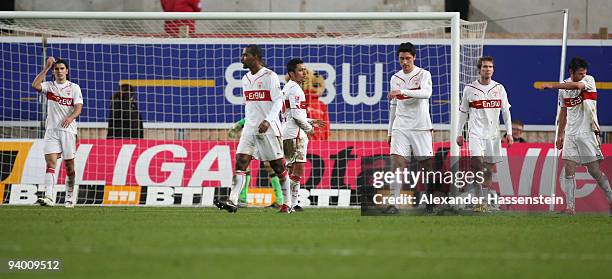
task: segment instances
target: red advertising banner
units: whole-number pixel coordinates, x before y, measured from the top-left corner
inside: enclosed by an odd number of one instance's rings
[[[237,141],[186,141],[128,140],[80,140],[75,163],[77,170],[77,184],[84,185],[197,187],[231,187]],[[308,147],[308,161],[302,183],[307,189],[346,189],[355,190],[360,186],[372,186],[372,172],[388,170],[389,148],[386,142],[370,141],[311,141]],[[559,184],[559,177],[563,175],[562,160],[558,159],[556,177],[552,177],[554,150],[552,144],[520,143],[503,149],[504,154],[503,161],[496,166],[493,177],[493,188],[502,196],[565,196]],[[575,192],[577,211],[607,211],[609,207],[606,198],[584,167],[579,167],[576,173],[577,188]],[[13,171],[24,171],[21,175],[10,176],[21,178],[10,183],[43,184],[44,163],[38,141],[30,149],[31,143],[27,143],[28,151],[25,167],[16,165]],[[434,143],[438,170],[448,170],[448,144]],[[258,179],[268,177],[255,160],[251,165],[252,181],[251,185],[266,184]],[[528,210],[549,210],[547,205],[511,205],[501,209]],[[612,163],[608,159],[601,161],[602,172],[612,175]],[[612,156],[612,145],[601,145],[605,158]],[[58,178],[58,184],[64,183],[65,170],[62,164]],[[14,143],[6,143],[6,148],[13,148]],[[351,199],[351,205],[358,205],[355,200]]]

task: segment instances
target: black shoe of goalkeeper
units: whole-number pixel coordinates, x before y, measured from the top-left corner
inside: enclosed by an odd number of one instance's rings
[[[292,210],[293,211],[299,212],[303,212],[304,210],[301,206],[297,205],[293,207]]]
[[[214,198],[213,203],[215,206],[221,210],[224,210],[225,208],[225,202],[222,201],[217,198]]]
[[[236,213],[238,209],[238,206],[233,203],[232,201],[228,200],[229,201],[225,201],[225,207],[224,209],[230,213]]]

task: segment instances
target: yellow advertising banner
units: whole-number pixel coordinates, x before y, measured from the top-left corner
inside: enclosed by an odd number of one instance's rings
[[[140,200],[141,190],[141,186],[119,186],[105,185],[104,191],[103,204],[110,205],[138,205]]]
[[[5,166],[10,166],[4,170],[8,170],[8,172],[2,174],[2,177],[0,177],[0,183],[7,184],[17,184],[21,183],[22,176],[26,159],[31,148],[33,144],[32,140],[29,142],[9,141],[0,141],[0,153],[3,153],[1,164]],[[4,175],[9,174],[6,176]]]
[[[248,202],[248,206],[259,207],[263,207],[268,206],[275,202],[274,192],[272,188],[253,188],[249,187],[248,195],[247,198]]]

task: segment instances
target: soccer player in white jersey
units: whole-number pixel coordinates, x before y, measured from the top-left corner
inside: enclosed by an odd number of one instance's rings
[[[476,196],[483,197],[483,187],[490,187],[492,176],[492,167],[497,163],[501,162],[502,158],[499,116],[501,111],[507,133],[505,137],[509,146],[513,145],[510,106],[504,86],[492,79],[494,71],[494,61],[492,57],[486,56],[478,59],[477,66],[479,70],[479,79],[465,86],[459,110],[459,120],[457,129],[458,133],[456,141],[459,146],[463,146],[464,139],[461,133],[469,115],[469,145],[471,169],[475,172],[484,171],[483,186],[475,182]],[[489,210],[484,204],[478,204],[473,209],[480,212]]]
[[[44,197],[39,199],[38,203],[44,206],[53,206],[55,203],[55,191],[54,187],[55,179],[55,171],[57,159],[61,157],[66,167],[67,178],[66,181],[66,196],[65,207],[73,207],[76,202],[73,195],[75,180],[74,160],[76,153],[76,147],[77,127],[76,118],[80,115],[83,105],[83,99],[80,87],[75,83],[69,81],[69,70],[67,62],[61,59],[56,61],[54,57],[48,57],[46,65],[42,71],[37,75],[32,83],[32,87],[48,99],[47,109],[46,130],[44,138],[44,152],[46,164],[46,172],[44,178],[44,182],[46,189]],[[51,68],[53,68],[54,81],[44,81],[46,75]]]
[[[560,180],[566,194],[566,209],[562,212],[571,215],[575,215],[575,199],[574,194],[576,186],[575,171],[578,164],[585,165],[589,173],[595,180],[607,197],[612,215],[612,192],[608,178],[600,169],[599,161],[603,159],[599,137],[600,129],[597,116],[597,93],[595,80],[592,76],[587,75],[588,65],[587,61],[579,57],[575,57],[570,61],[569,68],[570,77],[562,83],[541,85],[540,89],[559,89],[558,97],[560,109],[558,120],[558,134],[556,140],[556,147],[562,150],[562,157],[564,164],[564,175]]]
[[[281,138],[280,112],[283,105],[283,99],[278,76],[271,70],[266,68],[262,59],[262,49],[256,45],[249,45],[243,49],[241,60],[243,67],[249,70],[242,79],[242,87],[245,100],[245,125],[242,131],[236,154],[235,172],[229,200],[221,201],[215,199],[214,203],[218,207],[232,213],[237,211],[238,198],[243,187],[247,169],[255,153],[261,161],[269,161],[281,184],[281,188],[285,197],[289,196],[289,181],[283,157]],[[284,199],[283,204],[287,213],[289,212],[288,199]]]
[[[415,156],[418,161],[421,169],[427,171],[431,170],[433,157],[432,134],[433,128],[429,110],[429,100],[432,94],[432,81],[430,72],[415,65],[416,53],[416,47],[410,42],[400,44],[397,53],[400,65],[402,69],[393,75],[390,80],[390,86],[391,90],[388,96],[390,103],[390,119],[388,131],[392,169],[402,171],[408,167],[411,155]],[[391,195],[398,199],[402,185],[399,180],[391,183]],[[385,209],[385,213],[394,214],[399,212],[397,206],[392,205]],[[432,194],[432,186],[427,184],[427,194]],[[433,204],[427,204],[427,211],[433,210]]]
[[[305,95],[301,87],[303,83],[306,73],[304,62],[298,58],[293,58],[287,64],[287,71],[289,79],[283,89],[284,99],[284,105],[282,117],[283,121],[283,146],[284,154],[289,170],[291,201],[291,211],[301,211],[302,209],[298,204],[298,196],[305,165],[307,161],[306,155],[307,153],[308,135],[313,134],[316,127],[323,127],[324,123],[320,120],[311,120],[307,118],[307,111]],[[284,200],[290,199],[285,195]],[[281,211],[285,208],[281,207]]]

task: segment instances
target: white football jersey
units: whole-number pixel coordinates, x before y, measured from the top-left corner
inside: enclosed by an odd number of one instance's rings
[[[502,109],[507,110],[511,107],[508,101],[507,94],[503,85],[493,80],[488,84],[484,85],[477,80],[465,86],[459,110],[470,115],[468,125],[470,135],[483,139],[492,139],[500,137],[499,117]]]
[[[307,138],[306,132],[298,126],[298,121],[306,125],[308,131],[312,130],[312,126],[308,123],[307,112],[307,107],[305,101],[305,95],[300,85],[291,80],[286,83],[283,89],[284,100],[283,113],[283,139]]]
[[[559,105],[567,108],[567,124],[565,130],[565,135],[574,135],[587,132],[593,132],[594,128],[599,129],[596,106],[597,94],[596,86],[594,78],[587,74],[580,82],[585,85],[585,90],[559,90]],[[563,82],[571,82],[570,77]]]
[[[433,128],[429,110],[429,99],[422,99],[403,96],[398,96],[391,100],[391,105],[397,105],[396,110],[395,119],[392,125],[391,129],[418,130],[432,130]],[[427,91],[431,96],[432,88],[432,83],[430,71],[415,66],[413,70],[407,74],[400,70],[391,77],[390,82],[391,90],[420,90]]]
[[[254,76],[250,71],[245,74],[242,79],[242,85],[245,101],[245,125],[242,132],[243,135],[254,135],[259,134],[259,125],[265,120],[269,121],[270,126],[265,134],[273,134],[277,136],[281,136],[281,124],[279,119],[279,115],[283,104],[283,98],[280,87],[280,83],[277,74],[263,66]]]
[[[77,124],[75,119],[66,129],[61,126],[62,122],[74,111],[74,104],[83,104],[83,99],[80,87],[75,83],[67,81],[61,85],[54,81],[47,81],[40,84],[42,88],[41,92],[47,99],[47,109],[46,130],[55,129],[64,130],[77,135]]]

